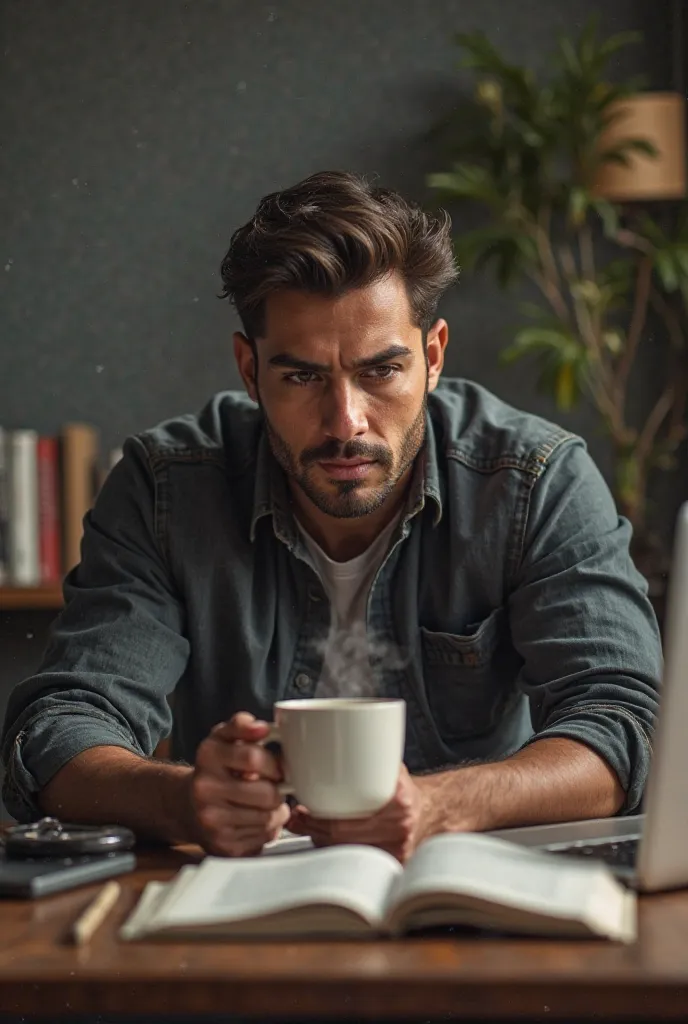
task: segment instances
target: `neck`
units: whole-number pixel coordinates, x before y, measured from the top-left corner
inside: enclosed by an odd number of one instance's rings
[[[290,489],[294,504],[294,513],[304,528],[328,556],[335,561],[348,561],[363,553],[390,522],[399,511],[406,496],[413,471],[412,465],[400,479],[381,507],[370,514],[349,519],[342,519],[327,515],[314,505],[297,484],[290,481]]]

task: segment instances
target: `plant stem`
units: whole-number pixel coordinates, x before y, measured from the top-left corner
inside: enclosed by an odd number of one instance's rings
[[[652,256],[654,252],[653,245],[640,235],[628,228],[620,228],[615,235],[614,239],[619,245],[625,248],[632,248],[648,256]]]
[[[670,384],[663,391],[657,400],[650,413],[640,434],[636,449],[636,454],[640,465],[644,468],[651,454],[656,436],[661,427],[664,420],[671,411],[674,401],[675,392],[674,385]]]
[[[615,389],[615,397],[620,410],[625,409],[626,393],[629,376],[632,368],[646,321],[651,289],[652,271],[652,262],[649,256],[643,256],[640,261],[637,274],[634,304],[626,344],[618,362]]]
[[[613,388],[608,369],[604,361],[599,334],[588,308],[584,301],[577,297],[573,289],[578,275],[574,254],[570,246],[562,246],[559,251],[561,261],[572,297],[577,330],[597,368],[597,383],[593,385],[593,375],[585,375],[588,386],[599,409],[608,420],[613,436],[622,442],[627,432],[622,417],[613,397]]]
[[[686,342],[684,332],[681,325],[680,319],[677,313],[666,300],[660,291],[655,288],[651,288],[651,302],[656,311],[659,313],[667,329],[670,341],[674,350],[678,352],[683,352],[686,348]]]
[[[585,372],[584,377],[587,389],[603,418],[607,421],[612,438],[617,445],[622,446],[627,443],[627,430],[622,422],[619,422],[617,408],[605,390],[600,388],[600,382],[593,377],[589,372]]]
[[[586,223],[581,229],[579,233],[579,247],[581,259],[581,267],[586,278],[590,281],[594,281],[596,277],[596,273],[593,242],[592,231],[589,223]]]
[[[685,413],[688,400],[688,371],[685,354],[688,348],[685,335],[679,315],[658,289],[652,288],[650,298],[651,304],[662,320],[667,331],[671,347],[673,367],[668,370],[668,375],[676,383],[674,400],[669,428],[669,438],[676,446],[686,436]]]
[[[540,210],[538,218],[533,227],[534,234],[543,273],[536,272],[534,278],[557,315],[565,323],[570,322],[570,312],[562,293],[560,275],[550,240],[551,210],[549,206],[545,206]]]

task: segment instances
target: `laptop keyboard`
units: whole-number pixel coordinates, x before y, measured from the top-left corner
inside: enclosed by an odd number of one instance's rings
[[[633,868],[635,864],[639,839],[636,837],[612,842],[592,843],[582,843],[563,848],[551,849],[547,852],[572,856],[602,860],[611,866]]]

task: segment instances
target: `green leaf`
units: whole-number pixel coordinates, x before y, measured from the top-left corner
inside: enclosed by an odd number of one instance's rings
[[[615,497],[633,508],[637,500],[641,477],[640,467],[636,453],[632,450],[617,456],[615,468]]]
[[[688,244],[676,243],[673,248],[675,261],[679,269],[682,274],[688,276]]]
[[[623,350],[625,346],[625,341],[623,333],[618,329],[603,331],[602,338],[605,347],[614,355],[619,355]]]
[[[522,302],[519,307],[523,315],[535,319],[542,319],[550,316],[549,311],[545,308],[535,303],[527,302]]]
[[[619,219],[620,213],[619,208],[607,200],[600,198],[594,198],[591,202],[592,207],[601,219],[604,233],[607,238],[615,238],[619,229]]]
[[[670,250],[666,249],[662,250],[657,250],[654,255],[654,265],[660,279],[665,290],[671,293],[676,291],[679,286],[679,281],[675,263]]]
[[[594,13],[588,20],[579,37],[578,44],[578,52],[581,65],[590,64],[594,56],[596,41],[597,31],[599,23],[599,16]]]
[[[601,59],[607,59],[619,50],[627,46],[641,43],[643,39],[642,32],[630,30],[622,32],[610,37],[600,45],[598,52]]]
[[[678,460],[676,456],[668,453],[664,453],[656,456],[652,461],[652,465],[657,468],[666,471],[671,471],[678,468]]]
[[[629,167],[631,163],[630,158],[625,147],[620,145],[616,147],[605,150],[600,153],[598,157],[598,163],[601,165],[609,163],[625,167]]]
[[[629,151],[641,153],[649,157],[654,158],[658,157],[659,153],[658,149],[649,139],[640,137],[636,137],[621,141],[623,146]]]
[[[575,403],[577,397],[578,391],[575,369],[574,365],[569,362],[565,362],[560,367],[556,377],[555,392],[555,398],[557,405],[561,410],[566,411],[570,410]]]
[[[458,33],[454,39],[464,52],[462,66],[490,76],[499,81],[504,89],[509,91],[517,102],[529,106],[533,103],[536,92],[534,75],[530,69],[511,64],[505,60],[496,48],[481,31],[474,33]]]
[[[580,186],[574,186],[571,190],[569,196],[569,217],[570,221],[574,227],[579,227],[585,222],[588,206],[590,202],[590,195],[587,189]]]
[[[631,260],[624,258],[619,258],[609,261],[598,273],[598,280],[601,287],[607,287],[611,288],[615,291],[626,291],[630,286],[633,275],[634,264]]]
[[[658,150],[649,140],[636,138],[622,140],[612,147],[601,151],[596,158],[596,163],[600,166],[611,163],[625,167],[631,166],[633,153],[641,153],[651,158],[657,158]]]
[[[428,186],[454,199],[479,201],[488,205],[496,205],[503,202],[504,198],[491,172],[482,166],[465,162],[455,164],[452,171],[435,173],[428,175],[427,180]]]
[[[662,228],[647,214],[643,214],[639,219],[638,224],[638,232],[651,242],[655,248],[660,249],[666,248],[672,243]]]
[[[570,360],[578,357],[581,348],[580,344],[564,326],[529,326],[521,329],[517,332],[511,347],[521,351],[554,350],[563,358]]]
[[[491,78],[485,78],[479,80],[476,87],[476,101],[481,105],[496,115],[500,114],[503,108],[503,90],[500,84]]]
[[[561,36],[558,41],[559,51],[564,65],[570,73],[577,76],[581,74],[582,69],[578,54],[575,46],[568,37]]]

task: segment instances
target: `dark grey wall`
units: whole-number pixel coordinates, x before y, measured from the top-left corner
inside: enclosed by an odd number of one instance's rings
[[[268,3],[239,0],[120,0],[116,3],[75,0],[3,0],[0,40],[0,423],[10,428],[28,425],[53,433],[69,417],[96,422],[108,447],[165,416],[197,408],[212,391],[237,384],[229,342],[235,322],[229,309],[217,300],[217,268],[234,228],[250,216],[259,197],[319,169],[341,167],[377,175],[382,182],[422,200],[424,174],[438,167],[422,136],[468,80],[454,69],[458,53],[450,41],[456,30],[483,29],[514,59],[541,68],[559,31],[577,32],[592,11],[599,11],[603,30],[642,29],[647,41],[616,69],[646,71],[654,88],[670,86],[668,4],[663,0],[577,0],[576,4],[537,0],[284,0]],[[446,372],[476,378],[508,400],[553,417],[550,402],[534,393],[529,368],[500,369],[495,358],[517,316],[514,305],[489,282],[464,280],[441,309],[453,331]],[[31,668],[42,640],[40,624],[10,616],[3,620],[0,693]],[[580,411],[566,422],[586,435],[604,468],[605,458],[594,418]]]

